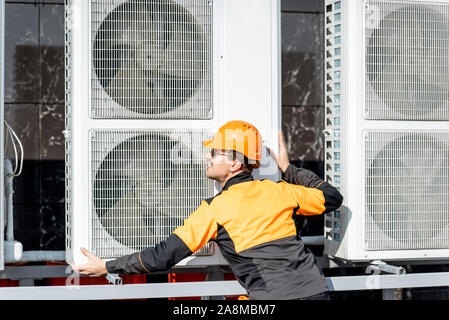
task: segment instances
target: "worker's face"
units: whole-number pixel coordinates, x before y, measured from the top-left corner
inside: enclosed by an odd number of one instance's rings
[[[211,150],[207,155],[207,164],[206,175],[208,178],[216,180],[220,182],[224,179],[229,175],[231,166],[232,166],[233,162],[229,157],[226,151],[222,150],[215,149],[211,149]]]

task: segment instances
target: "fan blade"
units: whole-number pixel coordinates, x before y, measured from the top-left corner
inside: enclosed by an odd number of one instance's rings
[[[99,81],[103,87],[107,87],[116,74],[122,67],[123,63],[129,59],[130,51],[131,48],[125,45],[116,45],[116,46],[104,48],[96,48],[93,52],[93,62],[97,76]]]
[[[129,245],[130,242],[134,241],[133,238],[142,237],[148,237],[150,234],[148,228],[141,228],[145,225],[140,209],[140,205],[135,195],[134,191],[130,191],[122,198],[117,201],[114,205],[101,215],[100,219],[104,228],[117,240],[122,243]]]
[[[164,215],[168,215],[173,216],[180,223],[201,204],[201,200],[198,199],[198,193],[203,193],[207,194],[206,190],[210,187],[208,179],[204,179],[204,167],[196,165],[198,166],[180,166],[176,171],[176,175],[169,187],[164,190],[161,211]]]
[[[165,107],[162,100],[158,98],[151,82],[152,79],[149,79],[147,73],[140,68],[133,59],[128,59],[115,74],[114,78],[111,79],[107,87],[105,87],[106,92],[118,103],[122,106],[136,112],[146,113],[145,111],[149,108],[156,108],[159,106]]]
[[[134,190],[127,194],[101,215],[100,220],[103,226],[112,237],[123,245],[137,249],[142,249],[155,244],[164,239],[168,236],[163,228],[166,225],[165,218],[156,208],[148,208],[141,205],[141,202]]]
[[[151,81],[154,86],[154,94],[164,99],[167,105],[171,106],[175,106],[183,104],[187,99],[193,95],[197,86],[197,80],[186,79],[177,77],[159,72],[156,72],[157,76]]]
[[[194,89],[193,85],[182,80],[167,76],[158,72],[149,72],[141,68],[134,60],[130,59],[123,64],[121,69],[116,72],[114,77],[109,83],[105,90],[118,104],[134,112],[142,113],[146,114],[151,113],[162,113],[167,112],[184,102],[192,93]]]
[[[203,73],[206,66],[206,62],[208,57],[204,57],[205,47],[205,39],[202,39],[201,34],[196,25],[194,25],[193,21],[188,21],[187,23],[174,25],[170,33],[170,37],[164,50],[164,55],[160,66],[159,71],[167,75],[193,81],[201,79],[202,71]]]
[[[162,63],[163,55],[164,55],[163,50],[157,41],[148,41],[141,44],[135,51],[135,61],[139,68],[145,71],[154,71],[158,69]]]
[[[136,62],[143,70],[150,71],[154,71],[158,69],[162,63],[164,56],[164,51],[167,44],[167,28],[168,23],[164,21],[165,17],[158,13],[152,13],[154,14],[148,18],[156,20],[147,20],[145,25],[140,31],[139,42],[135,50],[136,53],[135,58]]]

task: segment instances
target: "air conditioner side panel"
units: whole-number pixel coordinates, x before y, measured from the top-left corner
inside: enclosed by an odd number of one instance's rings
[[[363,68],[362,54],[358,49],[363,39],[362,27],[363,23],[363,1],[343,1],[327,0],[325,4],[325,71],[326,87],[325,108],[326,117],[325,130],[325,179],[339,190],[344,197],[342,207],[332,213],[327,214],[325,218],[325,254],[334,257],[346,258],[355,254],[362,241],[360,226],[362,218],[361,204],[362,194],[361,186],[363,178],[361,174],[362,166],[361,150],[362,144],[360,133],[362,129],[363,81],[361,76]]]
[[[215,18],[217,31],[218,51],[213,55],[217,62],[218,83],[216,83],[217,89],[217,112],[220,125],[231,120],[241,119],[252,123],[258,128],[267,144],[277,149],[277,131],[279,127],[280,115],[280,35],[280,0],[220,0],[215,2],[217,15]]]
[[[326,64],[327,68],[325,72],[326,86],[326,121],[325,126],[327,134],[326,139],[325,179],[339,189],[344,197],[344,201],[341,208],[325,216],[325,253],[330,256],[346,259],[360,259],[363,254],[361,249],[363,245],[363,212],[362,208],[363,190],[363,163],[362,159],[363,141],[362,137],[363,123],[363,62],[362,50],[364,17],[363,1],[340,1],[330,0],[325,2]]]
[[[72,1],[71,6],[71,54],[70,67],[71,71],[69,92],[70,90],[71,111],[68,117],[66,126],[71,148],[71,159],[69,172],[67,172],[67,176],[71,178],[71,187],[70,191],[71,203],[71,214],[70,218],[71,228],[71,234],[72,256],[68,256],[67,258],[78,263],[82,263],[87,262],[87,258],[79,250],[80,247],[90,248],[89,241],[88,215],[89,209],[89,202],[87,197],[89,188],[87,176],[89,165],[88,156],[89,152],[88,147],[88,112],[90,91],[89,60],[89,41],[85,39],[90,39],[89,28],[89,11],[90,1]]]
[[[0,4],[0,141],[4,140],[4,75],[4,20],[5,22],[4,15],[5,3],[3,0]],[[4,232],[5,224],[4,226],[5,210],[5,203],[3,199],[4,193],[4,154],[3,143],[0,147],[0,195],[2,195],[0,202],[0,270],[4,270]]]

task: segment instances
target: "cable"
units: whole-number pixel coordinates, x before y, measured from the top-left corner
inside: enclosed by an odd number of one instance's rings
[[[15,177],[19,176],[21,174],[23,167],[23,161],[24,155],[23,146],[20,140],[14,131],[11,127],[7,122],[6,119],[4,122],[8,130],[7,132],[7,136],[8,136],[10,132],[11,141],[13,145],[15,156],[15,168],[12,174],[9,174]],[[17,147],[14,141],[14,137],[19,145],[21,157],[20,158],[20,166],[19,168],[18,160],[18,156]],[[18,167],[19,171],[17,172]],[[6,146],[5,149],[6,151]]]

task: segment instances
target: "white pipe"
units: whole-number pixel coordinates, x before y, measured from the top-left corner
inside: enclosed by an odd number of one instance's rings
[[[5,49],[4,51],[5,43],[5,1],[0,1],[0,145],[0,161],[2,161],[4,157],[4,127],[3,123],[4,119],[4,79],[5,81],[4,73]],[[0,270],[4,270],[4,227],[5,229],[4,221],[5,217],[4,216],[5,211],[4,204],[3,193],[4,195],[4,180],[2,180],[4,176],[3,169],[4,171],[3,165],[0,165],[0,196],[1,194],[0,203]]]
[[[5,208],[7,215],[7,222],[6,239],[9,241],[14,241],[14,236],[13,213],[13,180],[14,176],[11,174],[13,173],[12,164],[9,159],[5,158],[4,160],[5,180]]]
[[[305,236],[300,238],[303,240],[304,244],[309,245],[324,245],[325,236]]]
[[[21,243],[17,241],[5,241],[4,244],[4,262],[7,263],[14,263],[18,262],[22,259],[23,251],[23,247]]]
[[[12,174],[15,178],[21,174],[23,167],[24,153],[23,146],[20,140],[17,135],[12,128],[7,122],[5,119],[4,123],[8,130],[8,134],[10,135],[11,141],[13,145],[15,156],[15,168]],[[17,150],[16,144],[14,140],[15,138],[20,148],[20,166],[19,168],[19,163],[18,159],[19,157]],[[16,171],[19,170],[18,172]]]
[[[23,251],[23,247],[21,243],[17,241],[5,241],[5,255],[4,257],[5,263],[33,262],[58,261],[65,261],[65,251]]]
[[[65,261],[66,257],[66,252],[64,251],[24,251],[21,258],[20,262],[28,262],[47,261]]]
[[[48,261],[65,261],[65,251],[24,251],[21,243],[14,240],[13,199],[13,184],[14,172],[12,166],[12,162],[6,158],[4,159],[5,181],[5,207],[7,214],[7,224],[5,250],[5,263],[27,262]]]

